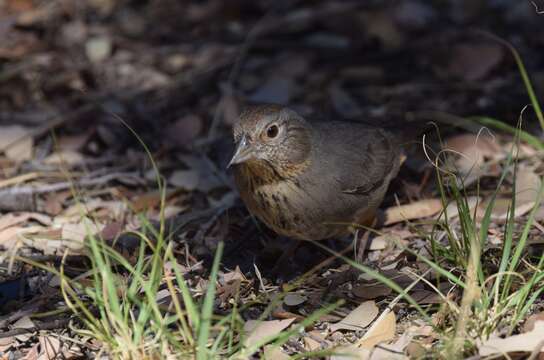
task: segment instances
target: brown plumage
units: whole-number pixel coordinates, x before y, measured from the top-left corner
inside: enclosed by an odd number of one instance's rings
[[[279,234],[302,240],[319,240],[347,234],[349,223],[367,223],[374,215],[375,211],[382,201],[391,179],[396,176],[400,163],[399,145],[393,135],[385,130],[357,123],[338,121],[308,121],[290,109],[275,105],[262,105],[249,108],[242,113],[233,130],[237,149],[229,165],[234,165],[235,178],[241,197],[251,213]]]

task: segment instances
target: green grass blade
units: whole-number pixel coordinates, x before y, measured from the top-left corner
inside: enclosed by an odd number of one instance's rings
[[[220,242],[217,248],[214,259],[209,279],[208,287],[204,299],[202,306],[200,319],[201,319],[198,333],[197,344],[197,351],[196,356],[197,360],[205,360],[209,358],[207,349],[207,345],[210,333],[212,316],[214,304],[214,300],[216,289],[215,283],[217,279],[219,266],[223,251],[224,243]]]

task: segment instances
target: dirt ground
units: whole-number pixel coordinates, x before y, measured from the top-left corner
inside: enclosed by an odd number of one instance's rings
[[[435,122],[453,150],[464,151],[471,146],[481,126],[461,119],[476,116],[490,117],[515,126],[524,107],[530,102],[516,62],[504,40],[517,49],[531,78],[538,98],[544,93],[544,62],[543,1],[471,0],[449,1],[301,1],[55,0],[0,0],[0,277],[0,359],[50,358],[43,341],[55,334],[74,336],[69,314],[30,318],[31,314],[53,311],[63,302],[55,276],[13,258],[15,254],[43,264],[58,265],[66,249],[70,250],[65,272],[76,277],[88,270],[83,244],[89,226],[110,243],[122,233],[142,226],[138,212],[156,222],[160,216],[160,199],[150,153],[166,183],[166,216],[176,224],[175,242],[195,288],[207,278],[217,243],[225,242],[215,312],[228,312],[232,278],[240,281],[244,298],[280,291],[292,280],[313,269],[292,298],[270,315],[270,319],[302,318],[330,300],[345,299],[344,306],[321,320],[310,336],[288,342],[283,350],[291,355],[325,346],[356,343],[363,333],[339,327],[325,337],[318,332],[337,322],[364,301],[374,301],[382,312],[396,295],[387,287],[358,276],[343,261],[311,243],[301,245],[280,272],[271,272],[278,257],[291,246],[291,240],[281,238],[251,217],[240,200],[227,165],[233,150],[231,128],[245,104],[272,103],[287,105],[305,116],[356,121],[403,129],[417,123]],[[426,251],[426,239],[419,234],[433,230],[432,220],[441,209],[434,169],[422,149],[420,136],[406,147],[407,158],[397,179],[392,183],[380,213],[386,221],[360,261],[406,287],[414,281],[401,270],[407,267],[419,269],[413,255],[393,243],[392,237],[416,251]],[[507,152],[513,138],[498,132],[493,141],[484,136],[485,165],[480,189],[484,201],[496,184],[501,170],[495,165]],[[397,319],[396,342],[413,323],[414,309],[402,302],[393,307]],[[432,308],[443,300],[425,285],[419,284],[412,290],[419,304]],[[82,340],[77,349],[62,347],[64,358],[94,357],[98,344]],[[526,177],[530,183],[541,171],[536,151],[526,146],[523,163],[533,168]],[[408,212],[413,221],[387,220],[396,204],[424,206]],[[523,128],[538,138],[543,138],[533,111],[523,113]],[[349,247],[352,239],[335,239],[323,245],[357,259]],[[136,245],[130,236],[121,236],[120,248],[130,259]],[[246,320],[258,318],[265,303],[247,308],[242,315]],[[431,147],[440,148],[435,131],[428,140]],[[81,217],[78,205],[83,202],[89,217]],[[498,219],[492,230],[499,234],[503,226]],[[536,228],[531,238],[542,236]],[[98,225],[87,222],[91,215]]]

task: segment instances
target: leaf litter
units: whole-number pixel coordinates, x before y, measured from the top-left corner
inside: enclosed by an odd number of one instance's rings
[[[214,311],[225,314],[235,305],[252,304],[241,312],[249,345],[289,329],[329,302],[342,298],[344,304],[300,331],[280,347],[265,345],[260,354],[273,360],[306,351],[335,350],[355,353],[359,358],[386,359],[428,354],[439,338],[426,323],[414,319],[414,310],[405,300],[388,309],[394,293],[390,287],[351,270],[305,243],[283,270],[289,277],[285,283],[270,273],[274,261],[285,248],[276,237],[255,224],[240,205],[229,174],[223,169],[231,152],[230,128],[243,105],[249,100],[286,102],[305,115],[377,120],[402,117],[416,104],[455,112],[463,108],[469,114],[494,111],[507,94],[520,93],[513,76],[499,76],[507,62],[503,47],[456,37],[436,25],[460,21],[448,12],[416,0],[396,7],[352,8],[353,4],[317,3],[315,8],[286,5],[287,16],[273,10],[271,23],[266,21],[240,57],[232,39],[245,36],[258,19],[238,18],[236,14],[256,14],[261,7],[238,4],[228,16],[213,8],[219,3],[191,4],[191,11],[180,11],[172,2],[141,15],[130,4],[120,5],[110,1],[89,2],[75,12],[70,6],[36,6],[35,1],[6,1],[11,20],[0,27],[7,42],[0,49],[3,65],[0,79],[4,84],[0,132],[0,259],[0,292],[22,277],[32,279],[31,291],[0,313],[1,333],[18,328],[48,329],[5,337],[15,345],[0,341],[0,351],[32,358],[77,357],[104,346],[65,327],[53,328],[53,318],[4,318],[29,300],[40,302],[40,310],[55,310],[64,301],[58,295],[59,279],[49,278],[41,271],[13,260],[14,254],[57,266],[67,253],[65,269],[72,276],[86,278],[87,262],[69,258],[86,254],[88,235],[100,236],[109,244],[122,244],[123,254],[132,261],[134,253],[125,234],[142,228],[142,217],[155,221],[160,219],[162,199],[153,165],[114,117],[126,119],[149,147],[167,184],[164,214],[179,231],[173,236],[178,264],[195,298],[200,299],[208,287],[209,258],[221,240],[230,245],[221,268],[219,278]],[[404,289],[428,269],[412,255],[430,255],[424,235],[438,219],[459,226],[457,206],[449,202],[445,210],[436,189],[421,180],[425,161],[409,156],[406,166],[415,172],[401,179],[416,177],[416,190],[406,197],[408,185],[392,185],[397,198],[386,198],[384,225],[368,244],[368,255],[362,261]],[[445,137],[452,171],[464,177],[463,187],[469,192],[468,207],[480,216],[503,164],[511,138],[476,132]],[[541,153],[522,143],[522,158],[515,186],[510,177],[496,200],[490,232],[499,240],[510,202],[508,185],[517,193],[515,219],[520,222],[532,208],[541,179]],[[477,351],[532,352],[528,345],[540,332],[539,324],[523,333],[482,342]],[[442,291],[451,285],[433,273],[409,291],[414,301],[430,310],[445,304],[432,286]],[[274,296],[287,289],[280,303],[264,320],[255,322]],[[291,289],[289,281],[320,264],[325,264]],[[156,296],[164,307],[172,306],[172,297],[162,288]],[[79,349],[59,340],[61,331],[78,340]],[[417,73],[405,78],[399,58]],[[413,34],[431,27],[436,40]],[[371,56],[362,60],[352,51],[368,50]],[[456,89],[434,83],[436,79],[447,79]],[[130,279],[123,274],[118,274],[121,285]],[[188,21],[168,21],[175,14]],[[517,116],[504,109],[505,118]],[[420,48],[433,49],[422,56]],[[58,40],[43,34],[59,34]],[[446,62],[437,61],[444,52]],[[482,192],[474,191],[480,181]],[[440,324],[440,310],[434,319]],[[397,52],[409,56],[390,56]]]

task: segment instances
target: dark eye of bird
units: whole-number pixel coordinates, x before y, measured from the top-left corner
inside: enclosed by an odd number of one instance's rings
[[[267,137],[270,138],[274,138],[278,135],[279,131],[278,126],[274,125],[273,125],[269,127],[268,126],[266,133]]]

